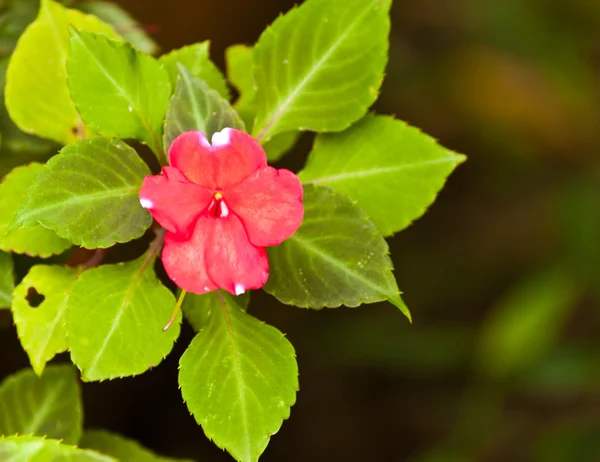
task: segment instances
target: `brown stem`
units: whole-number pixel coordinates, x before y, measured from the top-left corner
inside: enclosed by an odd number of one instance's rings
[[[90,259],[81,266],[80,271],[81,272],[94,268],[102,263],[107,253],[106,249],[96,249]]]

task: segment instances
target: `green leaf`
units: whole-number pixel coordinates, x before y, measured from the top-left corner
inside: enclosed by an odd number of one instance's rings
[[[152,173],[133,149],[120,140],[96,137],[90,140],[81,140],[62,149],[59,155],[53,157],[39,175],[28,193],[28,199],[19,209],[11,228],[38,222],[77,245],[89,248],[105,248],[140,237],[152,223],[151,215],[139,204],[139,192],[143,179]]]
[[[47,362],[51,360],[56,354],[67,351],[67,346],[65,322],[65,315],[68,297],[78,275],[75,269],[56,266],[37,265],[31,268],[26,276],[16,288],[13,295],[12,313],[20,341],[28,355],[32,366],[36,374],[41,375]]]
[[[227,127],[244,130],[244,125],[235,111],[226,100],[221,97],[217,91],[213,90],[201,79],[192,75],[185,66],[179,64],[179,77],[176,88],[169,105],[165,122],[164,141],[165,150],[167,150],[171,143],[177,136],[186,131],[197,130],[205,134],[209,140],[213,134]]]
[[[248,131],[251,131],[257,109],[256,96],[256,91],[252,69],[252,48],[245,45],[235,45],[230,47],[226,51],[226,56],[228,77],[239,93],[239,97],[234,106],[234,107],[244,122]],[[288,152],[296,143],[299,137],[300,133],[296,131],[277,134],[270,140],[264,144],[264,149],[269,161],[275,162]]]
[[[175,307],[175,297],[156,277],[153,270],[154,257],[143,256],[132,262],[102,266],[84,272],[75,285],[68,301],[67,314],[67,326],[68,342],[72,360],[80,369],[84,378],[91,381],[109,379],[140,374],[152,367],[157,366],[170,351],[179,334],[181,313],[167,332],[162,331]]]
[[[127,43],[110,40],[103,36],[72,30],[69,58],[67,62],[68,84],[72,98],[84,121],[100,133],[110,137],[125,138],[133,138],[145,142],[159,158],[163,156],[161,143],[162,127],[171,92],[171,87],[168,74],[161,64],[151,56],[141,53]]]
[[[253,51],[252,47],[240,44],[231,46],[226,49],[226,62],[228,79],[238,92],[239,96],[235,103],[234,107],[245,121],[248,117],[247,125],[251,127],[256,111],[256,89],[252,70],[253,66]]]
[[[25,436],[12,436],[4,438],[0,438],[0,460],[14,462],[47,462],[51,461],[86,462],[119,462],[115,459],[89,450],[81,450],[73,446],[63,444],[59,441],[37,437]]]
[[[377,97],[387,60],[388,38],[390,23],[388,13],[392,0],[309,0],[277,19],[272,26],[264,31],[254,49],[254,69],[258,103],[258,112],[253,131],[257,139],[266,141],[278,133],[297,130],[330,131],[341,131],[362,117]]]
[[[119,5],[113,2],[92,0],[77,5],[78,9],[84,12],[95,15],[103,21],[111,25],[122,37],[133,45],[139,50],[144,53],[152,55],[159,51],[159,46],[144,30],[142,26],[125,10]]]
[[[208,316],[208,324],[194,339],[182,357],[180,363],[179,381],[183,397],[196,420],[203,428],[205,434],[219,446],[225,449],[237,460],[243,462],[256,461],[267,445],[271,435],[278,431],[284,419],[288,419],[298,388],[298,373],[294,349],[281,332],[247,314],[234,297],[222,291],[220,300],[218,294],[209,294],[213,301]]]
[[[502,378],[527,370],[548,353],[560,334],[564,321],[570,313],[579,294],[578,285],[567,271],[552,268],[532,275],[511,289],[497,304],[485,322],[481,337],[481,342],[477,360],[482,370],[494,377]]]
[[[12,257],[9,253],[0,252],[0,309],[10,308],[12,301],[12,294],[14,287],[14,269]]]
[[[0,133],[2,134],[1,145],[1,151],[2,161],[4,161],[8,151],[18,153],[20,158],[20,165],[28,159],[21,154],[45,154],[54,149],[56,143],[29,135],[21,131],[13,122],[10,117],[4,104],[0,104]],[[9,57],[0,59],[0,101],[4,101],[5,91],[6,73],[9,61]],[[4,176],[1,172],[0,176]]]
[[[178,64],[185,66],[193,76],[200,78],[213,90],[217,91],[223,99],[230,100],[230,93],[225,78],[219,69],[209,58],[209,50],[210,42],[206,41],[178,49],[160,57],[161,62],[169,73],[172,85],[175,89],[179,75],[179,71]]]
[[[274,162],[278,160],[290,151],[294,147],[298,140],[301,133],[297,131],[293,132],[287,132],[278,134],[265,143],[263,147],[269,161]]]
[[[299,176],[303,182],[326,185],[351,197],[363,208],[384,235],[389,235],[404,228],[424,213],[426,209],[435,199],[437,193],[443,186],[446,178],[464,158],[438,145],[434,139],[398,120],[385,116],[368,116],[342,133],[318,135],[306,166]]]
[[[93,449],[124,462],[130,461],[141,462],[172,462],[183,461],[183,459],[177,459],[158,456],[142,446],[135,441],[105,430],[94,429],[85,431],[78,447],[85,449]]]
[[[6,95],[6,105],[12,119],[20,129],[30,134],[50,139],[62,144],[67,144],[76,140],[82,133],[82,123],[69,94],[66,82],[66,66],[69,37],[69,25],[81,30],[105,34],[114,38],[118,37],[111,27],[103,23],[93,16],[86,15],[78,11],[66,8],[51,0],[42,0],[38,17],[26,30],[19,40],[14,53],[11,58],[7,72]]]
[[[41,377],[37,377],[33,371],[28,369],[20,371],[4,380],[0,386],[0,435],[18,434],[44,436],[63,440],[71,444],[76,444],[81,435],[83,421],[81,397],[80,389],[75,370],[72,366],[62,365],[60,366],[49,366]]]
[[[0,4],[0,51],[2,55],[9,56],[13,51],[18,39],[30,23],[34,21],[39,10],[39,0],[3,0]]]
[[[211,293],[199,295],[191,293],[187,294],[182,305],[183,314],[185,318],[196,332],[199,331],[208,325],[209,317],[212,308],[219,305],[219,299],[216,291]],[[250,292],[247,292],[234,298],[236,304],[246,311],[250,301]]]
[[[351,199],[324,186],[308,185],[304,189],[304,201],[305,213],[302,225],[294,235],[279,246],[269,248],[270,275],[264,289],[284,303],[302,307],[318,309],[343,305],[354,307],[362,304],[388,300],[396,306],[410,319],[410,314],[400,297],[400,293],[392,272],[392,262],[388,254],[388,245],[364,211],[353,203]]]
[[[34,256],[47,257],[51,255],[61,253],[71,246],[70,242],[57,236],[53,231],[39,225],[18,229],[7,235],[8,228],[20,206],[25,202],[28,190],[44,167],[40,164],[33,163],[26,166],[16,168],[8,175],[4,179],[0,186],[0,250],[24,253]]]

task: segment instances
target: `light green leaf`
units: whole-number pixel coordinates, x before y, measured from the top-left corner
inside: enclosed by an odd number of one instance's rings
[[[103,21],[111,25],[122,37],[133,45],[142,52],[151,55],[159,52],[159,46],[144,30],[142,26],[125,10],[119,4],[108,1],[93,0],[87,1],[77,5],[78,9],[84,12],[95,15]]]
[[[244,124],[226,100],[221,97],[217,91],[211,90],[203,80],[194,76],[185,66],[178,64],[180,73],[175,92],[171,98],[165,122],[164,137],[165,151],[177,136],[186,131],[197,130],[205,134],[209,140],[213,134],[227,127],[244,130]]]
[[[103,135],[120,138],[132,138],[144,141],[160,159],[163,155],[161,143],[162,127],[171,92],[171,87],[168,74],[161,64],[151,56],[141,53],[127,43],[110,40],[103,36],[72,30],[69,57],[67,64],[67,82],[72,98],[84,121]]]
[[[199,295],[191,293],[187,294],[182,305],[183,314],[185,318],[196,332],[200,331],[208,325],[209,317],[212,308],[219,305],[219,296],[216,291],[205,294]],[[250,300],[250,292],[247,292],[234,298],[236,304],[246,311]]]
[[[111,27],[99,21],[96,17],[66,8],[51,0],[42,0],[38,17],[26,30],[19,40],[14,53],[11,58],[7,72],[6,95],[6,105],[12,119],[20,129],[30,134],[50,139],[62,144],[69,144],[82,135],[83,128],[81,120],[70,97],[66,82],[66,65],[69,37],[69,25],[81,30],[104,34],[114,38],[119,38]]]
[[[62,149],[59,155],[53,157],[39,175],[29,191],[27,200],[19,209],[11,228],[30,225],[38,222],[75,244],[88,248],[105,248],[140,237],[152,222],[151,215],[139,204],[139,192],[143,179],[152,173],[133,149],[120,140],[96,137],[90,140],[81,140]]]
[[[153,270],[154,257],[143,256],[135,261],[113,265],[106,265],[83,272],[75,285],[68,302],[67,313],[67,324],[68,342],[72,360],[80,369],[84,378],[91,381],[109,379],[140,374],[152,367],[157,366],[171,350],[180,330],[181,313],[167,332],[162,331],[175,307],[175,297],[156,277]]]
[[[560,334],[565,319],[570,313],[579,292],[577,283],[565,270],[553,268],[532,275],[510,290],[497,304],[486,320],[481,337],[481,342],[477,357],[479,365],[484,372],[494,377],[502,378],[525,371],[532,366],[548,352]]]
[[[342,133],[318,135],[306,166],[299,176],[303,182],[326,185],[353,198],[366,212],[384,235],[389,235],[404,228],[424,213],[426,209],[435,199],[437,193],[443,186],[446,178],[459,163],[466,158],[442,147],[432,138],[413,127],[387,116],[368,116]]]
[[[244,122],[248,131],[251,131],[257,109],[256,98],[256,91],[252,69],[252,48],[245,45],[233,45],[226,50],[226,56],[228,77],[239,93],[239,97],[235,103],[234,107]],[[275,162],[288,152],[296,143],[299,137],[300,133],[296,131],[277,134],[270,140],[263,145],[269,162]]]
[[[256,113],[256,90],[253,72],[253,52],[252,47],[239,44],[228,47],[225,52],[228,79],[238,92],[239,96],[235,103],[234,107],[250,128]]]
[[[225,78],[219,69],[209,58],[209,52],[210,42],[206,41],[178,49],[160,57],[160,60],[168,72],[170,77],[173,88],[175,89],[179,75],[179,71],[178,64],[185,66],[193,76],[200,78],[213,90],[217,91],[223,99],[230,100],[230,93]]]
[[[258,112],[252,133],[259,139],[267,141],[275,134],[294,130],[341,131],[363,116],[377,97],[387,60],[388,40],[390,25],[388,13],[392,0],[308,0],[277,19],[272,26],[264,31],[254,49],[254,71],[257,90]]]
[[[78,447],[85,449],[92,449],[113,457],[123,462],[131,461],[134,462],[175,462],[179,461],[183,462],[183,459],[177,459],[158,456],[135,441],[105,430],[94,429],[85,431]]]
[[[0,435],[9,435],[16,434],[44,436],[63,440],[68,443],[75,444],[81,436],[83,419],[80,389],[75,370],[72,366],[62,365],[60,366],[49,366],[41,377],[37,377],[33,371],[29,369],[23,370],[5,379],[0,386]]]
[[[0,250],[24,253],[34,256],[47,257],[51,255],[61,253],[71,246],[70,242],[57,236],[53,231],[39,225],[18,229],[7,235],[8,228],[20,206],[26,201],[27,191],[34,182],[37,176],[43,170],[43,165],[34,163],[17,168],[4,178],[0,186]]]
[[[0,252],[0,309],[10,308],[12,301],[12,294],[14,287],[14,270],[12,257],[9,253]]]
[[[274,162],[278,160],[290,151],[294,147],[300,136],[300,132],[294,131],[296,132],[290,132],[280,133],[276,135],[267,142],[263,146],[268,159],[270,162]]]
[[[402,300],[392,272],[392,262],[388,254],[388,246],[376,227],[361,208],[355,205],[351,199],[324,186],[308,185],[304,189],[304,201],[305,213],[302,225],[294,235],[279,246],[269,248],[270,275],[264,289],[284,303],[297,306],[318,309],[343,305],[354,307],[362,304],[388,300],[396,306],[410,319],[410,314]]]
[[[0,132],[2,137],[1,144],[0,157],[3,164],[5,163],[6,156],[12,153],[18,154],[21,165],[27,162],[27,155],[41,155],[50,153],[52,150],[56,151],[54,142],[29,135],[20,130],[13,122],[10,117],[4,104],[0,104]],[[9,61],[9,57],[0,59],[0,101],[4,101],[5,91],[6,73]],[[1,171],[0,176],[4,176]]]
[[[31,268],[26,276],[16,288],[13,295],[12,311],[19,338],[24,349],[28,354],[32,367],[37,375],[41,375],[47,362],[51,360],[56,354],[67,351],[67,346],[65,322],[65,314],[68,297],[78,275],[77,269],[55,266],[38,265]]]
[[[24,436],[11,436],[4,438],[0,438],[0,460],[14,462],[34,462],[65,461],[72,462],[119,462],[115,459],[89,450],[81,450],[73,446],[62,444],[59,440],[46,439],[38,437]]]
[[[255,462],[265,449],[271,436],[278,431],[284,419],[288,419],[298,388],[298,373],[294,349],[281,332],[259,321],[246,313],[235,298],[226,293],[222,293],[222,299],[212,297],[215,302],[208,314],[208,324],[194,339],[182,357],[180,363],[179,381],[183,397],[196,420],[203,428],[205,434],[219,446],[225,449],[237,460],[243,462]]]

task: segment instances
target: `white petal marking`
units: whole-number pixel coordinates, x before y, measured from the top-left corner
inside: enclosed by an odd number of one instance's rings
[[[225,128],[219,132],[215,132],[212,137],[211,142],[212,146],[215,147],[225,146],[230,143],[231,129],[229,128]]]
[[[201,145],[207,148],[210,148],[211,146],[205,135],[201,132],[197,131],[198,139]]]
[[[144,209],[151,209],[155,206],[154,205],[153,201],[147,198],[140,198],[140,203]]]
[[[236,283],[234,287],[234,289],[236,296],[238,296],[244,294],[246,290],[245,291],[245,286],[239,283]]]
[[[223,218],[228,216],[229,214],[229,210],[225,202],[221,200],[220,205],[220,217]]]

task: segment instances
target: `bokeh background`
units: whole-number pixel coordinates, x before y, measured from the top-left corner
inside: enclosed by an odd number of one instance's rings
[[[469,160],[455,171],[429,213],[389,241],[400,287],[415,319],[412,325],[389,303],[316,312],[280,305],[264,293],[253,294],[251,313],[284,331],[297,349],[301,388],[290,418],[273,438],[261,461],[427,462],[470,461],[595,462],[600,457],[600,2],[591,0],[394,0],[389,64],[383,89],[375,110],[394,114],[437,138],[444,146],[467,155]],[[86,425],[120,432],[165,455],[189,457],[202,462],[230,461],[230,457],[207,440],[183,404],[177,386],[177,361],[194,334],[186,327],[172,354],[160,366],[138,378],[83,385]],[[293,0],[128,0],[119,2],[147,27],[164,51],[210,38],[212,58],[224,69],[224,48],[235,43],[254,43],[266,25],[293,5]],[[0,379],[28,364],[5,311],[0,320]],[[279,165],[299,169],[312,141],[305,135],[296,152],[281,161]]]

